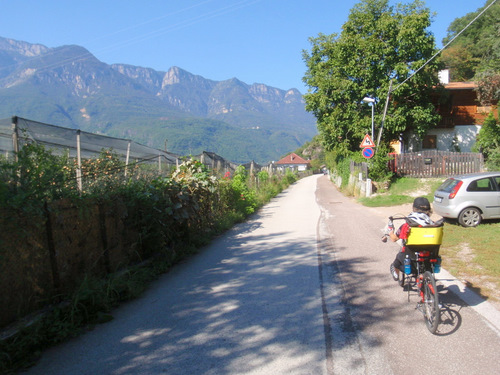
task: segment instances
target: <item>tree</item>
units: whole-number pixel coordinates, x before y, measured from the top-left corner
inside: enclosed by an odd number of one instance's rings
[[[395,139],[400,133],[411,130],[422,136],[427,130],[438,122],[439,118],[431,101],[431,93],[437,82],[438,63],[434,60],[424,66],[425,62],[436,53],[434,37],[427,29],[431,22],[430,10],[417,0],[407,5],[388,6],[389,0],[362,0],[351,9],[347,22],[343,26],[341,34],[324,35],[320,34],[315,38],[310,38],[312,47],[310,52],[304,50],[303,55],[307,68],[303,81],[310,87],[305,97],[306,109],[316,116],[320,133],[326,149],[345,153],[359,149],[360,142],[371,127],[371,109],[361,101],[368,94],[384,105],[391,79],[393,82],[393,92],[384,125],[384,141]],[[376,125],[381,122],[383,105],[377,106]],[[405,82],[418,68],[423,68],[414,76]]]
[[[489,8],[478,18],[464,30],[464,28],[480,14],[493,0],[487,0],[484,6],[480,8],[475,12],[469,13],[462,17],[455,19],[448,28],[447,35],[442,42],[445,45],[455,37],[457,37],[443,53],[441,59],[446,66],[451,69],[451,78],[454,80],[472,80],[477,73],[483,71],[500,71],[500,2],[495,3]],[[461,32],[460,36],[456,36]]]
[[[456,45],[452,44],[441,53],[441,59],[450,73],[450,77],[451,81],[469,81],[474,77],[475,71],[480,61],[478,57],[473,55],[471,51],[466,47],[462,45]]]
[[[492,105],[497,104],[500,100],[500,70],[496,71],[490,70],[486,70],[476,73],[475,78],[477,85],[476,91],[477,93],[479,102],[483,105]]]
[[[486,167],[490,170],[496,170],[500,169],[500,125],[493,114],[491,112],[485,120],[477,137],[477,141],[474,146],[475,150],[483,153],[486,163]]]
[[[447,44],[451,39],[456,38],[444,52],[441,57],[442,62],[449,68],[452,80],[459,81],[465,81],[474,80],[478,86],[477,92],[479,100],[483,105],[489,105],[497,103],[500,99],[500,1],[493,4],[471,24],[470,23],[494,0],[487,0],[484,6],[477,10],[453,21],[448,28],[448,34],[443,40],[443,44]],[[458,34],[469,24],[470,24],[459,36]]]

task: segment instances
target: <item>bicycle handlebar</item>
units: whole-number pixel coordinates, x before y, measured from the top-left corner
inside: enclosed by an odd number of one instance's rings
[[[402,216],[398,217],[389,216],[389,220],[393,221],[398,220],[406,220],[407,218],[406,216]]]

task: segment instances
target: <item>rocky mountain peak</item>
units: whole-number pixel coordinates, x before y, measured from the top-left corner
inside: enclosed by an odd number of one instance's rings
[[[171,67],[166,73],[163,78],[162,85],[163,86],[177,84],[181,82],[181,71],[182,70],[177,67]]]
[[[14,115],[62,126],[79,127],[84,130],[125,137],[153,146],[164,147],[155,143],[159,140],[167,138],[175,151],[181,154],[190,154],[199,149],[217,152],[223,150],[235,160],[246,160],[246,150],[260,148],[259,155],[252,155],[250,159],[258,160],[267,159],[272,160],[310,139],[316,132],[315,119],[306,111],[299,92],[295,89],[286,91],[260,83],[249,85],[236,78],[219,81],[210,80],[174,66],[165,71],[123,64],[108,65],[100,61],[82,46],[70,45],[53,48],[0,38],[0,89],[5,100],[0,101],[0,119]],[[223,142],[224,137],[232,140]],[[247,143],[253,146],[240,146]]]
[[[26,42],[9,39],[0,37],[0,50],[10,51],[14,53],[28,58],[40,55],[47,52],[49,48],[40,44],[31,44]]]

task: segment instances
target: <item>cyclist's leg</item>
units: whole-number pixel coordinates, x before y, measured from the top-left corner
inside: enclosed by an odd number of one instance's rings
[[[394,280],[397,281],[404,273],[404,269],[403,265],[405,256],[403,252],[399,252],[391,265],[390,270]]]

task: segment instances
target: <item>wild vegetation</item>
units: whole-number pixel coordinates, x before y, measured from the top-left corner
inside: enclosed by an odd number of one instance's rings
[[[0,373],[28,365],[35,360],[42,349],[76,335],[90,325],[111,319],[110,310],[122,301],[136,297],[142,292],[148,283],[167,270],[177,261],[192,254],[212,237],[244,219],[298,178],[294,173],[271,175],[264,171],[252,176],[242,165],[232,175],[228,171],[221,177],[196,160],[186,160],[170,175],[156,175],[146,166],[129,166],[125,175],[125,164],[110,150],[103,150],[99,157],[82,161],[82,190],[77,189],[75,161],[67,156],[56,156],[42,146],[35,144],[27,144],[18,152],[18,161],[0,159],[0,213],[16,211],[29,215],[31,221],[41,226],[45,224],[44,206],[47,201],[70,200],[83,211],[97,202],[104,203],[119,200],[127,205],[129,216],[126,221],[140,230],[142,245],[152,257],[145,263],[131,265],[102,279],[87,275],[77,283],[78,287],[65,295],[57,295],[47,301],[57,301],[43,314],[32,320],[15,333],[0,341]],[[6,243],[0,243],[0,262],[4,262],[6,251],[12,251]],[[11,225],[11,230],[24,231],[22,226]],[[173,257],[171,248],[176,248]]]

